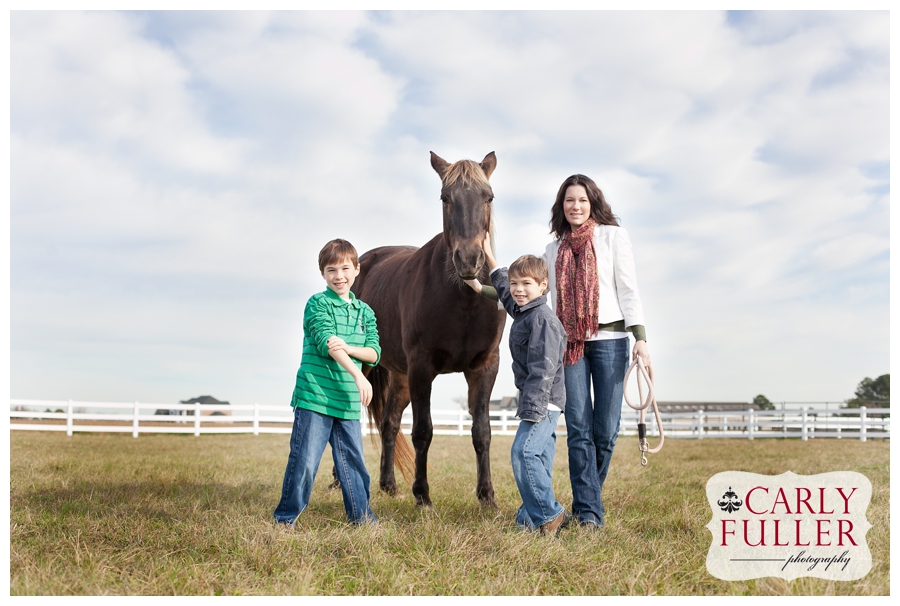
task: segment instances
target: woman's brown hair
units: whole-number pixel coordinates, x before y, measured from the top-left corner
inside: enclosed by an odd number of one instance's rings
[[[563,204],[568,187],[575,185],[584,187],[591,205],[591,216],[598,224],[619,226],[619,220],[613,213],[602,192],[592,179],[579,173],[567,178],[560,187],[551,211],[551,217],[550,224],[551,232],[560,240],[571,228],[564,215]]]

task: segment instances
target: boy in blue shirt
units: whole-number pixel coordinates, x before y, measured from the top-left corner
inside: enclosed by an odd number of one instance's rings
[[[373,395],[371,385],[361,371],[362,362],[372,366],[378,363],[381,351],[374,312],[366,303],[358,300],[350,289],[360,271],[356,249],[349,242],[338,239],[325,244],[319,255],[319,267],[327,286],[324,292],[311,296],[306,305],[303,324],[304,334],[301,366],[298,371],[292,401],[294,415],[289,456],[285,472],[281,499],[274,513],[275,523],[293,526],[298,516],[308,505],[315,477],[326,443],[330,443],[337,477],[340,481],[345,510],[350,522],[354,524],[375,523],[377,518],[370,508],[370,477],[364,464],[360,422],[360,404],[368,406]]]
[[[538,530],[543,534],[556,536],[569,522],[572,516],[555,499],[551,478],[555,449],[557,421],[565,406],[565,386],[563,372],[566,337],[562,324],[547,304],[548,269],[544,260],[531,255],[520,256],[508,269],[500,268],[492,254],[489,234],[483,246],[494,289],[483,288],[477,280],[466,280],[468,285],[487,298],[498,298],[514,321],[510,330],[509,343],[513,361],[512,365],[516,386],[519,390],[517,416],[521,419],[511,451],[513,472],[522,500],[516,519],[517,524],[529,530]]]

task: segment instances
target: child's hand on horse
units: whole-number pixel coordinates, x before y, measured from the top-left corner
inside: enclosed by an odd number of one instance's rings
[[[485,234],[484,241],[483,239],[482,247],[486,252],[491,250],[491,235],[489,231],[488,230]]]
[[[487,264],[489,269],[492,270],[499,266],[493,254],[492,248],[491,237],[490,232],[486,232],[482,247],[485,254]]]

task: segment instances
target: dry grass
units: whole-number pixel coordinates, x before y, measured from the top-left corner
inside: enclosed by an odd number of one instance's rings
[[[354,528],[346,524],[339,491],[328,492],[330,453],[323,462],[312,501],[292,532],[274,528],[269,520],[279,495],[288,446],[288,435],[140,436],[11,432],[11,507],[11,595],[252,595],[269,594],[362,595],[606,595],[641,594],[786,595],[889,595],[889,442],[837,440],[673,440],[642,469],[634,439],[620,439],[604,496],[608,511],[607,526],[595,532],[572,528],[554,540],[518,531],[512,520],[519,502],[508,458],[512,438],[494,437],[492,451],[493,476],[500,510],[482,510],[475,497],[474,456],[469,438],[435,437],[430,457],[433,509],[416,508],[410,494],[395,499],[374,491],[372,507],[382,520],[376,527]],[[856,582],[840,582],[803,578],[788,582],[773,578],[727,583],[707,574],[704,561],[711,537],[705,527],[711,515],[704,498],[707,478],[724,470],[809,474],[840,470],[860,471],[873,482],[873,497],[867,516],[873,527],[867,535],[874,562],[870,574]],[[561,439],[556,463],[555,485],[559,502],[570,504],[565,445]],[[377,450],[366,440],[368,464],[377,487]]]

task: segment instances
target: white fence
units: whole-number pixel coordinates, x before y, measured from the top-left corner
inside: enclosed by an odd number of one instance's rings
[[[221,405],[75,402],[70,401],[10,400],[10,430],[64,431],[71,436],[75,432],[122,432],[137,437],[142,433],[218,434],[229,433],[290,433],[293,416],[288,405]],[[865,441],[870,438],[890,439],[890,408],[825,410],[809,406],[798,409],[765,411],[751,409],[731,412],[709,411],[660,413],[666,438],[741,438],[745,439],[766,438],[847,438]],[[433,409],[432,422],[435,435],[470,435],[471,419],[466,411]],[[515,411],[491,411],[491,426],[493,435],[514,435],[519,421],[513,417]],[[638,414],[626,406],[623,410],[620,435],[636,435]],[[408,407],[403,416],[401,430],[407,434],[411,433],[412,412]],[[652,413],[647,413],[647,424],[651,444],[658,433]],[[363,434],[369,434],[368,423],[364,415],[361,421]],[[565,421],[561,415],[558,433],[565,434]]]

